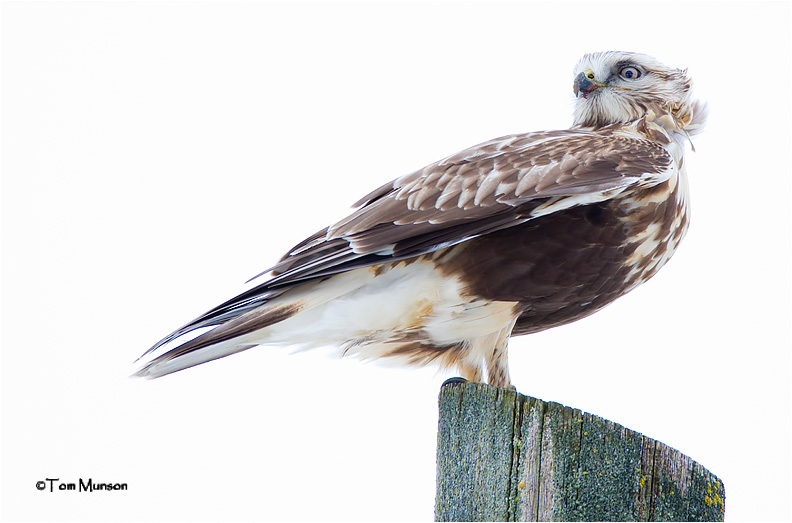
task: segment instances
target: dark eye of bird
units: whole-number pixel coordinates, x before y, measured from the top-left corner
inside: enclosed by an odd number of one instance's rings
[[[623,78],[631,80],[635,80],[641,76],[641,72],[637,68],[633,67],[625,67],[620,70],[620,74]]]

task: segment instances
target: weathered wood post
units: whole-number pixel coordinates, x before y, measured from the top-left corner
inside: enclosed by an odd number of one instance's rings
[[[725,506],[724,485],[719,479],[690,458],[663,444],[609,421],[578,410],[482,384],[451,382],[441,387],[437,459],[437,485],[435,520],[441,521],[723,521]]]

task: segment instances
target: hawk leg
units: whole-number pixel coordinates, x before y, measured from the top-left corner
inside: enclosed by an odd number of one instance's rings
[[[511,383],[508,364],[508,335],[501,338],[490,353],[488,353],[485,359],[488,373],[488,383],[493,386],[511,390],[517,390]]]
[[[470,382],[482,382],[482,371],[480,366],[476,366],[465,363],[460,363],[458,366],[460,373],[461,377],[465,379]]]

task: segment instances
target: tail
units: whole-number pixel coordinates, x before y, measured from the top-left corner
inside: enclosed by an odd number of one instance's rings
[[[313,334],[314,328],[321,318],[321,306],[341,296],[348,295],[363,286],[373,278],[373,272],[366,269],[358,269],[327,278],[300,282],[290,286],[273,288],[270,280],[239,295],[211,310],[162,339],[142,355],[135,363],[137,368],[132,376],[152,379],[246,350],[257,345],[319,345],[326,340]],[[348,333],[339,333],[334,341],[343,340]],[[302,318],[294,322],[284,322],[298,315]]]
[[[210,311],[167,336],[154,345],[135,362],[137,368],[132,376],[152,379],[246,350],[261,343],[263,330],[300,312],[300,305],[270,296],[258,298],[252,301],[239,299],[245,295],[241,295]]]

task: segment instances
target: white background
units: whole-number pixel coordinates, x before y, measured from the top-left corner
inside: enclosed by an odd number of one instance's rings
[[[162,336],[237,292],[245,280],[270,266],[287,248],[346,213],[349,204],[378,185],[473,144],[505,134],[568,127],[571,120],[573,66],[583,53],[611,49],[641,51],[692,73],[698,95],[711,103],[710,123],[688,159],[693,207],[692,230],[677,254],[655,279],[596,315],[572,325],[511,341],[511,377],[520,392],[592,412],[664,442],[691,456],[725,481],[728,521],[790,519],[790,11],[788,3],[348,2],[198,3],[182,2],[2,3],[2,518],[11,521],[432,520],[434,497],[437,393],[446,375],[430,369],[396,369],[327,357],[331,350],[288,356],[288,350],[259,348],[152,382],[128,379],[134,359]],[[45,478],[127,482],[129,491],[110,493],[38,492],[34,483]]]

